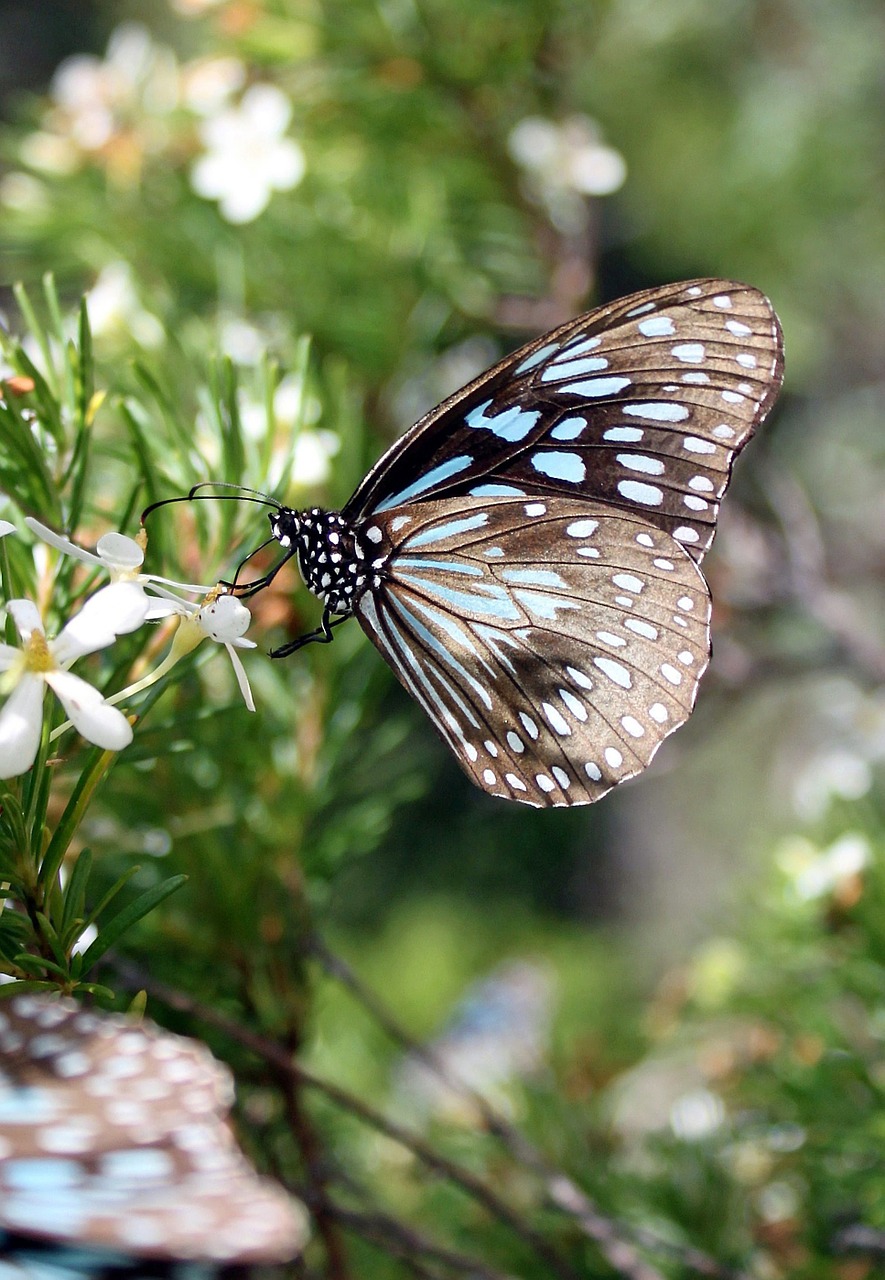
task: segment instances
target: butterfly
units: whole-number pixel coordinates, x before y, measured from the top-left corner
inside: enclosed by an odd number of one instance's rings
[[[73,1001],[30,995],[13,997],[0,1004],[0,1258],[15,1258],[22,1275],[41,1275],[97,1252],[90,1269],[96,1274],[134,1264],[134,1258],[218,1264],[289,1261],[299,1250],[306,1236],[303,1208],[278,1186],[258,1176],[238,1148],[226,1119],[234,1097],[230,1075],[201,1044],[165,1032],[149,1023],[84,1010]]]
[[[783,378],[781,327],[769,301],[752,287],[728,280],[702,279],[640,292],[571,320],[506,357],[418,421],[378,461],[340,512],[279,507],[270,514],[271,532],[324,606],[321,626],[272,653],[279,658],[312,641],[331,641],[332,628],[353,615],[406,689],[420,704],[469,777],[489,794],[541,807],[588,804],[647,767],[664,738],[688,718],[710,653],[710,591],[699,567],[715,532],[718,510],[735,457],[773,406]],[[279,566],[248,589],[264,587]]]

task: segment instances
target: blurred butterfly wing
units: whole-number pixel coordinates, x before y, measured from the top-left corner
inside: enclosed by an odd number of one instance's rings
[[[379,555],[391,551],[384,582],[359,600],[355,615],[408,692],[420,703],[471,779],[488,793],[539,806],[587,804],[647,766],[662,740],[689,716],[709,653],[709,595],[700,572],[678,543],[640,518],[597,504],[558,498],[532,501],[459,497],[412,505],[373,518],[367,525],[380,531]]]
[[[4,1002],[0,1028],[0,1228],[25,1236],[164,1259],[197,1259],[230,1263],[289,1261],[297,1251],[305,1235],[301,1209],[281,1188],[256,1174],[237,1147],[226,1118],[234,1097],[230,1074],[198,1043],[162,1032],[154,1025],[87,1011],[71,1002],[24,995]]]
[[[520,349],[437,407],[394,444],[365,478],[343,511],[352,520],[402,505],[457,494],[480,498],[558,495],[604,501],[620,511],[639,511],[653,525],[669,532],[698,562],[709,547],[734,458],[772,406],[783,377],[782,341],[778,321],[768,300],[756,290],[729,280],[702,280],[645,291],[581,316]]]

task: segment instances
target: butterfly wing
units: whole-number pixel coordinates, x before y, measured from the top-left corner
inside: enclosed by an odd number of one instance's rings
[[[0,1227],[18,1235],[169,1259],[200,1259],[231,1263],[289,1261],[297,1251],[305,1235],[302,1210],[281,1188],[256,1174],[238,1148],[226,1118],[234,1097],[230,1074],[199,1044],[161,1031],[151,1024],[86,1011],[72,1002],[25,996],[5,1001],[0,1018]]]
[[[430,412],[388,450],[355,492],[343,512],[351,520],[402,505],[458,494],[479,498],[558,495],[603,501],[622,511],[636,511],[680,542],[698,562],[712,541],[720,498],[728,483],[733,459],[771,408],[781,383],[783,366],[781,330],[770,302],[755,289],[728,280],[701,280],[644,291],[581,316],[523,347]]]
[[[699,569],[677,541],[639,516],[598,503],[560,498],[523,500],[466,496],[412,504],[372,516],[363,532],[386,563],[381,585],[361,596],[355,611],[362,626],[405,687],[422,706],[471,779],[488,793],[538,806],[587,804],[646,767],[663,739],[689,716],[709,653],[709,593]]]

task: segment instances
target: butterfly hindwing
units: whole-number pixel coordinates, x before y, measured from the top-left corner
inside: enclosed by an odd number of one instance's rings
[[[489,793],[541,806],[588,803],[647,766],[661,741],[689,716],[709,652],[709,594],[697,566],[672,537],[638,517],[598,504],[555,497],[529,500],[464,497],[410,504],[367,519],[363,531],[386,562],[383,584],[359,599],[356,617],[404,685],[425,710],[470,777]]]
[[[781,336],[777,319],[767,299],[755,289],[725,280],[702,280],[645,291],[582,316],[517,351],[431,412],[394,445],[364,480],[343,511],[350,518],[385,512],[403,504],[459,494],[479,498],[561,495],[605,502],[622,511],[634,511],[675,538],[699,562],[712,540],[719,501],[727,484],[733,459],[772,405],[782,378]]]

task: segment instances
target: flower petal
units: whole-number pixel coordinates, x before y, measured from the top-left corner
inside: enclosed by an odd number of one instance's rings
[[[108,646],[120,635],[134,631],[145,621],[149,607],[148,599],[141,585],[134,582],[117,582],[101,589],[88,599],[80,611],[64,628],[51,645],[53,655],[60,664],[68,663],[81,656]]]
[[[27,771],[33,763],[39,746],[42,724],[42,705],[44,694],[44,683],[41,677],[26,672],[21,678],[0,712],[0,778],[16,777]]]
[[[144,560],[144,552],[135,540],[125,535],[115,532],[110,532],[100,537],[96,545],[96,549],[102,562],[109,570],[128,573],[140,568]]]
[[[255,705],[247,675],[240,658],[231,644],[224,644],[230,658],[240,691],[247,707],[251,712],[255,712]]]
[[[46,674],[46,681],[57,695],[74,727],[89,741],[105,749],[120,750],[132,741],[132,729],[126,717],[118,710],[107,703],[100,692],[81,678],[68,671],[56,670]]]
[[[16,526],[7,520],[0,520],[0,537],[4,537],[10,533],[16,532]]]
[[[25,517],[25,525],[43,541],[66,554],[91,565],[101,565],[100,557],[79,547],[68,539],[56,533],[33,517]]]
[[[6,602],[6,610],[12,617],[23,641],[27,642],[33,631],[43,632],[43,626],[37,607],[32,601],[25,599],[13,599]]]
[[[0,643],[0,672],[4,672],[9,669],[16,660],[22,656],[22,651],[16,647],[2,643]]]
[[[220,643],[226,643],[241,638],[251,623],[251,614],[239,599],[231,595],[221,595],[211,603],[203,606],[199,611],[197,619],[201,628],[208,637]]]

